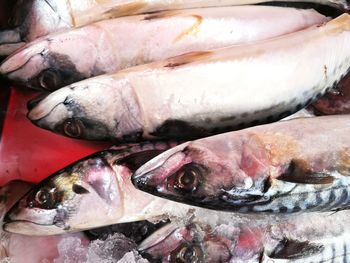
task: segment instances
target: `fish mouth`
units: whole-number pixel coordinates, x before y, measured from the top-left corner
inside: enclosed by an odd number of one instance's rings
[[[41,57],[46,51],[47,41],[43,41],[39,42],[35,42],[31,44],[26,45],[18,50],[14,53],[4,60],[0,66],[0,74],[10,76],[19,80],[25,81],[24,77],[28,79],[33,76],[21,76],[21,72],[27,70],[32,74],[36,74],[42,70],[37,68],[39,67],[37,65],[35,69],[30,69],[30,62],[36,57]],[[38,63],[39,66],[43,63]],[[35,70],[35,72],[32,71]],[[1,54],[1,49],[0,52]]]
[[[59,90],[59,94],[55,92],[50,94],[45,94],[31,100],[27,105],[28,110],[27,117],[32,123],[45,129],[47,125],[50,126],[50,118],[52,118],[52,125],[59,123],[67,118],[68,114],[68,110],[65,104],[67,98],[65,91],[70,92],[64,89]],[[55,111],[59,111],[58,115],[61,118],[55,118]],[[47,128],[50,129],[50,127]]]

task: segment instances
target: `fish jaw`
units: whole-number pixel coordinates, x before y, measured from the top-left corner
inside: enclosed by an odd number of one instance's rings
[[[68,137],[85,139],[90,140],[101,140],[116,139],[122,141],[136,141],[142,136],[143,132],[140,119],[141,115],[135,96],[129,84],[121,79],[116,79],[109,75],[104,75],[79,82],[58,90],[52,93],[40,101],[36,101],[28,113],[27,117],[36,125],[42,128],[53,131]],[[111,94],[111,96],[101,96],[100,90],[103,89],[105,94]],[[114,119],[114,121],[109,120]]]

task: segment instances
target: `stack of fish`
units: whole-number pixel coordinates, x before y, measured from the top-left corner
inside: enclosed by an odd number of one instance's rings
[[[345,0],[307,0],[326,16],[312,9],[309,4],[281,3],[263,3],[259,0],[186,0],[105,0],[101,1],[47,0],[19,1],[12,20],[13,29],[0,32],[0,55],[9,55],[0,66],[0,74],[26,87],[43,91],[43,95],[28,103],[28,118],[37,126],[69,137],[90,140],[112,140],[116,146],[80,160],[48,177],[27,192],[12,190],[18,200],[5,215],[3,239],[5,254],[21,263],[20,251],[8,244],[45,242],[55,247],[65,238],[74,238],[82,246],[70,256],[67,262],[104,262],[93,257],[87,236],[112,244],[113,262],[127,262],[131,252],[136,262],[350,262],[350,229],[347,224],[350,202],[350,109],[348,85],[350,62],[350,23],[349,6]],[[65,261],[38,249],[34,262],[45,258],[55,262]],[[70,236],[50,236],[90,230]],[[305,110],[326,92],[330,93]],[[314,114],[339,114],[316,117]],[[30,235],[26,239],[15,234]],[[116,239],[108,239],[116,232]],[[11,206],[5,200],[3,206]],[[95,230],[110,225],[107,229]]]

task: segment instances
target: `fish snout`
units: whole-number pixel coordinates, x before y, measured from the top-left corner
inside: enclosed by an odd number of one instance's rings
[[[28,100],[27,106],[27,110],[30,111],[35,107],[44,99],[50,94],[48,93],[44,93],[35,98],[29,101]]]

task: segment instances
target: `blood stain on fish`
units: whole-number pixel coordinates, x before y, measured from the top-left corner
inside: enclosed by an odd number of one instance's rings
[[[138,2],[130,3],[126,4],[112,8],[103,13],[103,16],[107,19],[112,19],[112,18],[124,16],[136,14],[147,5],[145,2],[146,1],[136,1]]]
[[[170,68],[175,68],[184,65],[204,59],[208,57],[213,53],[209,51],[202,51],[200,52],[192,52],[185,55],[178,56],[168,60],[168,63],[163,67]]]
[[[201,16],[197,15],[190,16],[195,18],[195,22],[192,26],[185,30],[179,35],[176,38],[174,42],[178,42],[179,41],[185,37],[189,35],[194,35],[198,33],[199,32],[199,28],[201,25],[203,21],[203,18]]]

